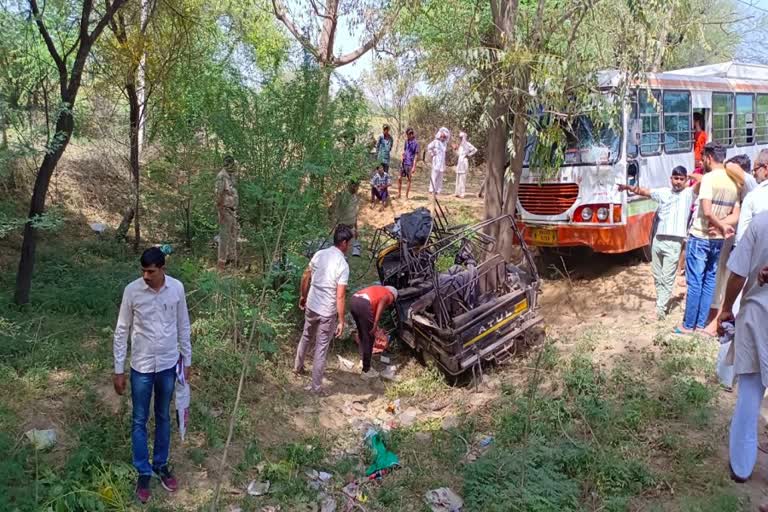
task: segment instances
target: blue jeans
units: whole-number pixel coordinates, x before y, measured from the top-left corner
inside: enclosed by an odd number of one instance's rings
[[[716,278],[719,258],[723,245],[723,239],[702,239],[690,235],[686,251],[686,271],[687,291],[686,304],[683,323],[683,328],[691,330],[696,328],[703,329],[706,325],[716,283]]]
[[[170,405],[176,382],[176,366],[156,373],[142,373],[131,369],[132,427],[131,432],[133,464],[139,475],[152,475],[153,470],[158,470],[167,464],[169,455],[171,430]],[[149,409],[154,388],[155,436],[152,464],[151,466],[149,460],[147,423],[149,418]]]

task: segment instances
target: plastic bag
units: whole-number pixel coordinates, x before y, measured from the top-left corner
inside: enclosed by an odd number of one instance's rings
[[[720,339],[720,346],[717,359],[716,370],[720,384],[727,388],[732,388],[735,380],[735,373],[733,365],[733,342],[735,331],[733,324],[729,322],[726,322],[721,325],[725,332]]]
[[[177,418],[179,433],[182,441],[184,441],[189,422],[189,412],[191,397],[191,392],[189,384],[185,379],[183,361],[181,355],[178,360],[176,369],[177,377],[177,383],[175,391],[175,403],[177,414]]]

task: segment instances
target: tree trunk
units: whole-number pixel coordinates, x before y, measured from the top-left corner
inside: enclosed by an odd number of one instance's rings
[[[131,176],[132,204],[125,211],[116,234],[116,240],[125,240],[129,226],[134,223],[134,241],[133,245],[134,251],[138,251],[141,239],[140,224],[140,152],[141,148],[140,133],[140,104],[136,84],[130,81],[124,85],[129,104],[129,145],[130,149],[129,160]]]
[[[20,305],[29,303],[30,294],[37,239],[37,230],[30,221],[45,212],[45,203],[50,181],[54,171],[70,140],[74,127],[74,118],[71,110],[67,109],[60,113],[56,125],[56,132],[57,136],[50,144],[55,145],[54,149],[46,153],[36,176],[27,223],[25,225],[20,258],[16,281],[16,286],[14,299],[16,304]],[[74,105],[74,98],[67,102],[67,104]]]
[[[504,199],[502,210],[503,214],[514,216],[516,208],[519,187],[525,155],[526,130],[525,101],[518,96],[515,107],[515,114],[512,123],[512,141],[514,150],[509,167],[510,176],[505,176]],[[504,222],[499,233],[497,250],[508,262],[513,255],[516,244],[511,227]],[[524,72],[526,84],[528,80],[528,74]]]
[[[126,84],[126,90],[129,101],[130,150],[130,163],[132,178],[133,205],[132,208],[134,215],[134,251],[138,251],[141,243],[140,218],[140,146],[141,142],[140,138],[141,124],[140,120],[141,114],[141,106],[135,83],[130,82]]]
[[[0,122],[0,127],[2,131],[2,140],[0,143],[0,149],[4,149],[8,147],[7,124],[5,117],[3,117],[3,118]]]
[[[501,92],[495,92],[494,100],[490,107],[490,115],[493,123],[488,132],[486,148],[487,160],[487,171],[485,191],[485,219],[491,219],[497,217],[502,214],[504,205],[505,171],[507,160],[507,153],[508,125],[506,121],[509,108],[508,103]],[[489,227],[487,234],[499,240],[499,226],[494,224]]]

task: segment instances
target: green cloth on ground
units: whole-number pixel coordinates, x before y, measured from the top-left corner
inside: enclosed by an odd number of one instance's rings
[[[380,431],[368,436],[366,440],[373,453],[373,462],[366,471],[366,476],[369,476],[378,471],[394,467],[399,465],[399,459],[397,455],[387,449],[384,443]]]

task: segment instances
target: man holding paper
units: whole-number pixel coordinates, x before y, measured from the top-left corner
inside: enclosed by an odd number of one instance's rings
[[[183,367],[182,375],[185,383],[189,380],[191,361],[190,324],[183,283],[165,274],[165,254],[158,248],[149,248],[141,256],[142,277],[129,284],[124,291],[118,319],[114,334],[114,389],[120,395],[124,394],[126,386],[125,364],[129,332],[131,341],[130,378],[133,411],[131,435],[133,464],[139,474],[135,494],[141,503],[146,503],[151,497],[151,480],[154,475],[168,492],[176,492],[178,484],[168,465],[171,425],[170,405],[177,377],[176,366],[181,352]],[[149,458],[147,424],[154,392],[155,436],[152,463]]]

